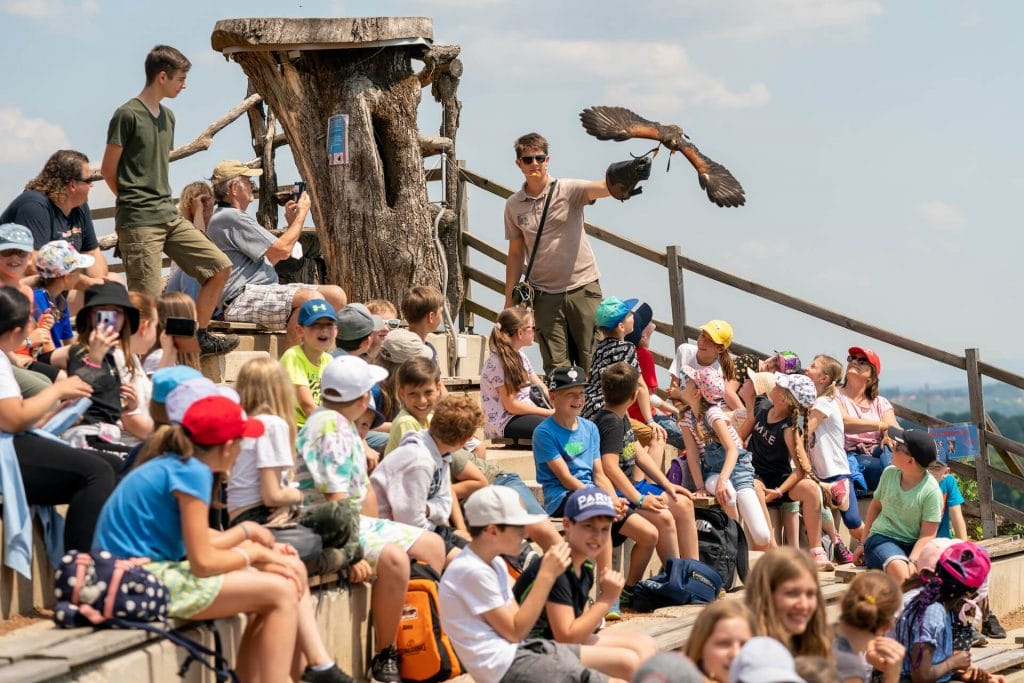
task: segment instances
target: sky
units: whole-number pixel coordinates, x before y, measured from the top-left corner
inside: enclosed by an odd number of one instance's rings
[[[1024,319],[1013,311],[1024,236],[1017,223],[1018,199],[1024,192],[1018,128],[1024,116],[1019,27],[1024,21],[1024,4],[1009,2],[838,0],[659,0],[641,3],[480,0],[250,1],[241,4],[110,0],[0,0],[0,62],[6,65],[0,84],[0,205],[10,202],[55,149],[71,147],[100,162],[110,113],[142,88],[144,55],[157,42],[179,47],[194,62],[184,92],[170,104],[177,118],[176,144],[184,144],[245,96],[246,80],[240,68],[210,48],[210,34],[218,19],[246,17],[431,16],[436,44],[460,44],[465,71],[458,90],[463,105],[456,149],[468,167],[510,187],[521,183],[511,144],[520,133],[538,130],[551,142],[551,173],[560,177],[601,178],[607,164],[650,149],[646,142],[602,143],[584,133],[577,118],[583,107],[602,104],[628,106],[646,118],[681,125],[703,153],[728,167],[747,189],[747,206],[725,210],[709,203],[686,160],[676,156],[668,173],[661,155],[642,195],[624,203],[603,199],[586,211],[588,220],[659,249],[676,244],[691,258],[951,352],[978,346],[984,361],[1024,371]],[[737,341],[762,350],[793,349],[806,361],[822,352],[844,359],[850,344],[874,346],[883,358],[882,385],[963,383],[964,374],[699,277],[685,275],[687,319],[693,325],[716,317],[733,323]],[[605,294],[649,300],[659,318],[669,317],[666,271],[594,242]],[[220,158],[252,158],[245,118],[217,135],[212,150],[171,165],[172,189],[206,175]],[[502,201],[475,189],[469,195],[470,230],[494,244],[503,246]],[[439,108],[425,90],[419,113],[422,133],[437,134]],[[90,201],[94,208],[111,205],[110,193],[98,183]],[[288,183],[295,168],[281,150],[279,180]],[[499,264],[476,254],[474,264],[500,277]],[[670,352],[671,341],[656,337],[655,349]],[[477,298],[493,306],[498,299],[480,293]],[[109,221],[97,225],[100,233],[113,230]]]

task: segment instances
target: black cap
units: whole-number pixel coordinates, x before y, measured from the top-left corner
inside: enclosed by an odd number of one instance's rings
[[[916,429],[903,430],[896,427],[889,427],[886,433],[897,443],[904,444],[909,453],[921,467],[926,468],[938,459],[936,447],[932,436],[925,431]]]
[[[644,330],[650,323],[653,317],[653,312],[651,306],[646,303],[642,303],[637,308],[633,310],[634,320],[633,332],[625,336],[625,340],[637,346],[639,345],[640,339]]]
[[[76,315],[76,326],[78,330],[84,329],[86,317],[94,313],[89,309],[103,305],[115,305],[124,309],[131,333],[137,332],[140,320],[139,310],[132,303],[128,296],[128,291],[121,283],[107,281],[99,284],[93,285],[86,289],[83,306]]]
[[[575,366],[570,367],[561,367],[554,369],[548,377],[548,389],[554,391],[587,385],[586,375],[582,368]]]

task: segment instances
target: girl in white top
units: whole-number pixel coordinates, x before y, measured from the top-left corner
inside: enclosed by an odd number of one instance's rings
[[[289,476],[294,463],[294,448],[296,433],[293,388],[289,377],[277,360],[268,356],[250,360],[240,369],[237,386],[243,410],[265,425],[262,437],[243,439],[239,455],[232,468],[227,491],[227,506],[233,523],[244,512],[259,512],[259,515],[246,515],[245,520],[260,520],[273,526],[289,521],[303,498],[299,489],[288,485]],[[303,680],[350,681],[333,662],[317,630],[314,605],[307,585],[299,607],[297,647],[310,667],[305,673],[323,672]],[[303,674],[302,667],[293,665],[293,680]]]
[[[687,366],[695,368],[711,367],[719,370],[725,382],[725,403],[729,410],[738,410],[744,406],[737,392],[739,385],[735,364],[728,350],[733,338],[733,331],[730,324],[722,320],[711,320],[700,327],[701,331],[695,344],[687,343],[681,344],[678,348],[669,369],[671,383],[668,392],[669,398],[682,401],[680,393],[685,380],[682,374],[682,367]]]
[[[807,431],[809,438],[808,452],[814,474],[822,481],[829,484],[833,499],[839,506],[845,523],[854,539],[862,540],[864,524],[861,520],[845,447],[844,416],[836,396],[837,381],[842,377],[842,365],[838,360],[826,355],[817,355],[806,370],[806,374],[814,383],[819,395],[809,412]],[[834,524],[827,524],[831,515],[824,515],[823,528],[831,537],[838,561],[845,562],[853,558],[840,538]]]
[[[127,358],[122,349],[116,346],[113,351],[115,361],[122,383],[123,391],[134,393],[136,408],[122,412],[121,420],[123,429],[120,442],[131,446],[139,443],[154,431],[154,422],[149,412],[149,406],[152,393],[152,381],[143,368],[142,358],[153,345],[157,337],[158,315],[155,300],[143,293],[133,291],[128,294],[130,302],[139,310],[139,326],[131,336],[129,342],[129,354]]]

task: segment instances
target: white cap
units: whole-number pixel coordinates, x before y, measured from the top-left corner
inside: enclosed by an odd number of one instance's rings
[[[776,387],[776,378],[774,373],[766,372],[756,372],[749,368],[747,370],[748,376],[753,383],[754,388],[756,395],[761,395],[766,394]]]
[[[376,384],[384,380],[388,375],[387,370],[378,366],[369,364],[358,356],[344,355],[331,360],[324,370],[321,379],[321,397],[332,401],[343,402],[354,400],[367,393]]]
[[[772,637],[753,637],[744,644],[732,662],[729,674],[729,683],[805,683],[804,679],[797,674],[793,656],[786,647]]]
[[[236,391],[229,387],[216,385],[206,377],[200,377],[179,383],[167,396],[165,403],[165,407],[168,419],[171,423],[180,423],[188,409],[191,405],[200,399],[212,396],[222,396],[240,404],[240,398]]]
[[[489,485],[478,490],[470,495],[464,506],[464,516],[468,526],[481,527],[493,524],[498,525],[525,526],[546,520],[548,515],[527,513],[516,491],[509,487],[497,485]]]

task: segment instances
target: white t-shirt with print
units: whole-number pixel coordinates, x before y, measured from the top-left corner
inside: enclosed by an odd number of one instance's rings
[[[246,438],[242,440],[240,453],[232,469],[227,491],[227,507],[231,511],[262,503],[260,487],[260,470],[271,468],[287,468],[281,474],[281,485],[287,485],[288,470],[294,465],[289,429],[286,421],[277,415],[260,414],[253,417],[264,424],[264,434],[257,438]]]
[[[689,366],[694,368],[705,367],[713,367],[721,371],[720,359],[716,356],[714,361],[710,365],[706,366],[699,363],[697,359],[697,355],[698,349],[695,343],[684,343],[678,347],[669,369],[670,374],[676,378],[683,379],[681,368],[684,366]]]

